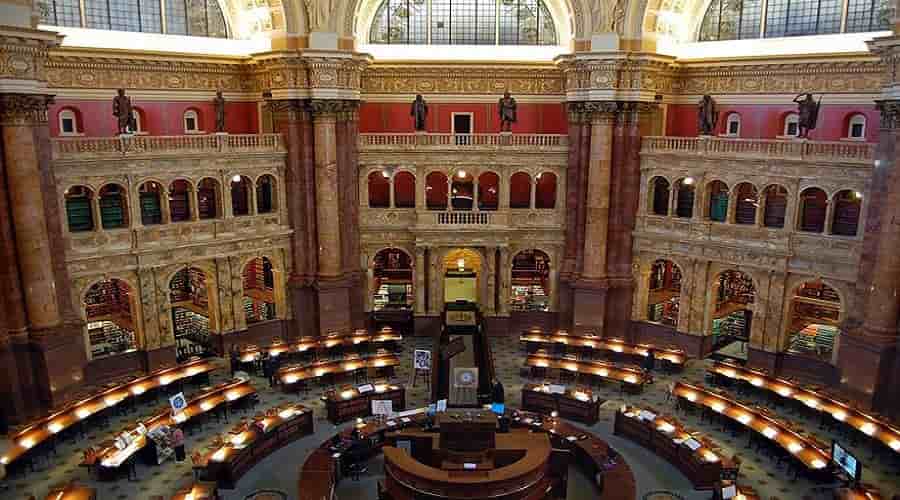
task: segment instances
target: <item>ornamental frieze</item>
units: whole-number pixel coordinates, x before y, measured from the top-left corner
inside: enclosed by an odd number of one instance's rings
[[[46,65],[50,50],[58,45],[62,38],[53,33],[27,29],[4,27],[0,33],[0,78],[19,80],[47,81]]]
[[[488,66],[421,66],[412,65],[377,65],[367,68],[363,75],[362,84],[362,92],[374,94],[486,94],[498,94],[508,91],[516,95],[562,95],[564,90],[562,73],[553,66],[505,66],[500,65]]]

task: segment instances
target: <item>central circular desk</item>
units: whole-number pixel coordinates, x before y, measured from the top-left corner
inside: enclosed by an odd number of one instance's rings
[[[626,461],[597,436],[565,421],[526,411],[507,411],[510,427],[508,432],[496,432],[485,454],[482,437],[476,430],[466,433],[461,441],[451,444],[452,451],[447,452],[447,442],[436,433],[424,430],[427,424],[424,408],[404,413],[388,421],[360,423],[340,433],[345,438],[355,430],[365,439],[372,442],[372,453],[383,452],[385,478],[378,485],[378,497],[398,500],[427,499],[446,499],[537,500],[565,490],[569,463],[577,464],[584,473],[596,481],[600,491],[599,500],[635,500],[636,486],[634,476]],[[299,480],[299,500],[330,500],[334,498],[336,485],[343,475],[342,452],[334,447],[332,438],[310,453],[302,467]]]

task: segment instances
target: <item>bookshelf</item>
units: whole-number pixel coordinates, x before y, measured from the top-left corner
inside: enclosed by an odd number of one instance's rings
[[[728,208],[728,194],[720,192],[712,195],[710,199],[709,216],[711,220],[719,222],[725,222]]]
[[[746,199],[740,199],[736,201],[735,216],[735,222],[738,224],[742,224],[751,225],[756,223],[756,211],[757,209],[755,201],[746,201]]]
[[[119,280],[104,280],[92,286],[85,297],[85,303],[88,335],[92,359],[107,356],[129,351],[136,348],[134,329],[131,315],[129,289],[126,283]]]
[[[695,194],[693,188],[689,186],[682,186],[677,190],[676,210],[675,210],[678,217],[688,218],[693,216],[693,207]]]
[[[188,190],[176,189],[172,189],[169,193],[169,201],[171,221],[176,222],[186,221],[190,220],[190,207],[188,194]]]
[[[127,226],[127,221],[125,212],[124,199],[119,187],[117,186],[107,186],[102,190],[100,200],[100,211],[102,226],[105,229],[114,229]]]
[[[780,192],[774,188],[770,188],[766,197],[765,203],[764,224],[766,227],[779,228],[783,228],[784,226],[787,203],[787,199],[786,194]]]
[[[836,326],[819,324],[811,324],[793,334],[789,342],[788,351],[803,354],[812,354],[822,357],[830,357],[834,347],[834,343],[839,331]]]
[[[154,225],[162,223],[162,213],[159,198],[159,194],[154,192],[141,192],[139,198],[142,223],[144,225]]]

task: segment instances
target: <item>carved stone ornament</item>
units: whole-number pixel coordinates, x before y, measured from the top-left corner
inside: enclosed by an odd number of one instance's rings
[[[323,99],[312,99],[309,104],[309,108],[315,119],[316,118],[331,116],[335,116],[348,110],[348,108],[352,106],[354,110],[357,105],[359,104],[354,101]]]
[[[894,130],[900,127],[900,101],[876,101],[876,108],[880,111],[881,121],[881,128]]]
[[[48,119],[47,114],[48,107],[53,101],[53,96],[49,95],[35,94],[5,94],[0,96],[0,125],[8,126],[13,125],[33,125],[46,124]]]

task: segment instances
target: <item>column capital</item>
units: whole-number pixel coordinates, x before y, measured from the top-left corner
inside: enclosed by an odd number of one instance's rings
[[[333,99],[313,99],[309,101],[309,108],[314,120],[327,119],[336,119],[348,112],[355,113],[358,106],[358,101]]]
[[[5,126],[25,126],[46,124],[48,120],[47,112],[49,104],[53,103],[53,96],[41,94],[2,94],[0,97],[0,125]]]
[[[881,128],[884,129],[895,130],[900,128],[900,100],[880,100],[876,102],[876,107],[880,113],[881,121]]]
[[[306,100],[294,99],[290,99],[286,100],[271,100],[266,103],[271,112],[276,113],[282,112],[287,114],[290,121],[302,121],[309,118],[310,111],[308,103]]]

